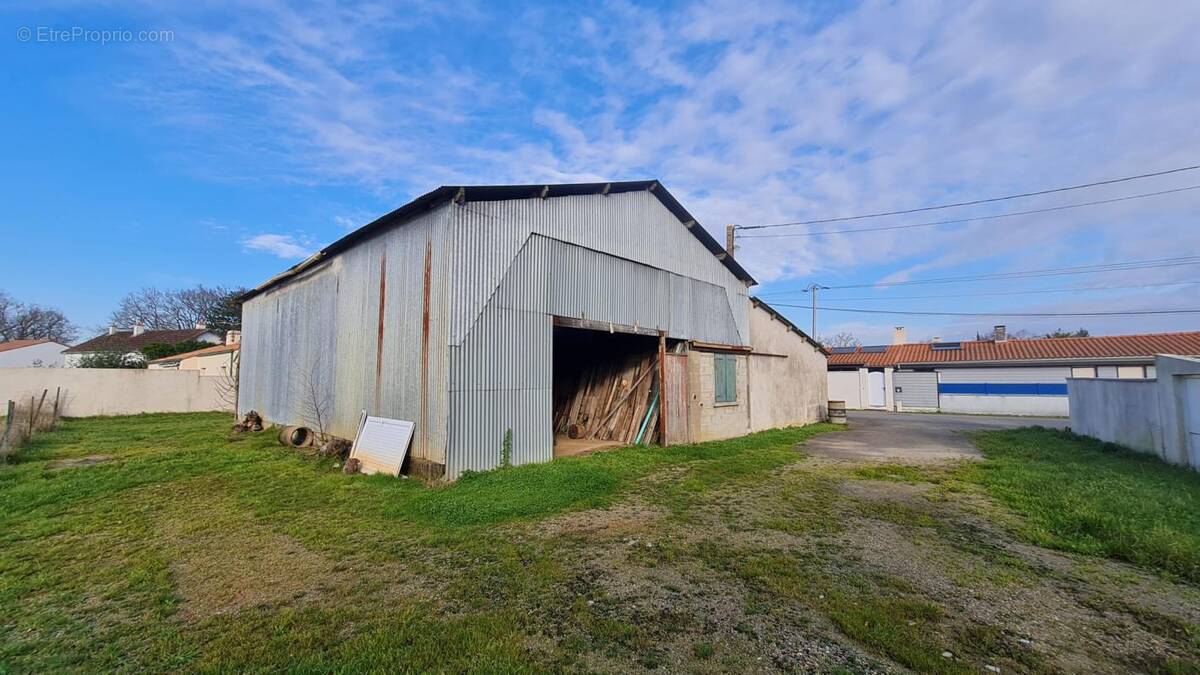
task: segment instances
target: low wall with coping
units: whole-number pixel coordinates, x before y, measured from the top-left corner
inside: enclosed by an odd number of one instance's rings
[[[0,368],[0,405],[9,400],[28,402],[31,396],[40,397],[43,390],[49,390],[48,401],[53,399],[57,387],[61,388],[62,412],[64,416],[78,417],[133,414],[155,412],[191,412],[231,410],[231,406],[222,398],[223,377],[201,376],[200,371],[183,371],[122,369],[45,368]]]
[[[1086,379],[1071,379],[1068,386],[1071,430],[1076,433],[1119,444],[1136,450],[1161,456],[1162,440],[1157,382],[1152,380]]]
[[[1155,454],[1167,462],[1200,470],[1200,449],[1190,441],[1189,416],[1199,414],[1188,407],[1197,405],[1186,396],[1187,383],[1200,376],[1200,359],[1170,355],[1156,355],[1155,360],[1156,380],[1108,379],[1069,379],[1070,427],[1075,433],[1122,445],[1138,451]]]

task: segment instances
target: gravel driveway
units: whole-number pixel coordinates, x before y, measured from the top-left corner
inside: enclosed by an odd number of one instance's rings
[[[806,444],[805,450],[811,454],[841,459],[917,462],[934,462],[967,457],[978,457],[978,452],[964,433],[981,430],[1014,428],[1037,425],[1054,428],[1064,428],[1069,420],[1057,418],[908,413],[896,413],[880,411],[848,411],[849,430],[843,433],[825,434],[814,438]]]

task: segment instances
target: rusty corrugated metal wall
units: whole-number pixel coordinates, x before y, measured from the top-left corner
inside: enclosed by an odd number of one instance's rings
[[[747,288],[648,191],[623,193],[444,204],[419,217],[388,229],[245,303],[240,410],[257,410],[274,423],[303,423],[309,378],[330,401],[331,433],[352,438],[360,411],[416,421],[413,455],[446,464],[447,477],[498,466],[505,431],[513,430],[513,463],[548,461],[552,456],[552,315],[661,329],[673,338],[746,345],[749,341]],[[430,259],[428,283],[424,273],[426,256]],[[423,313],[428,293],[428,328]]]
[[[243,307],[243,333],[239,411],[256,410],[272,423],[314,425],[311,401],[315,398],[325,403],[330,434],[353,439],[361,412],[418,422],[411,453],[440,463],[445,461],[446,434],[449,265],[447,220],[452,208],[445,204],[399,227],[392,228],[247,301]],[[425,313],[427,287],[429,312],[427,329]],[[430,271],[428,285],[425,272],[427,257]]]

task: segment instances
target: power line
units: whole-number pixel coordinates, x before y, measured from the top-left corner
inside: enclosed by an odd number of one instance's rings
[[[997,197],[884,212],[772,224],[739,226],[734,226],[738,229],[748,230],[797,225],[806,225],[857,220],[930,211],[964,206],[968,206],[1069,191],[1166,175],[1200,169],[1200,165],[1192,165],[1167,170],[1063,187],[1047,189]]]
[[[740,238],[775,238],[806,237],[839,234],[872,232],[908,229],[983,221],[1027,215],[1059,211],[1140,199],[1200,189],[1200,184],[1186,187],[1154,192],[1138,194],[1116,198],[1051,207],[968,218],[927,222],[912,224],[859,228],[778,234],[745,235]]]
[[[1073,292],[1086,292],[1108,290],[1138,289],[1200,284],[1200,280],[1151,284],[1143,284],[1112,286],[1073,287],[1049,289],[1033,289],[1021,291],[1010,291],[958,294],[918,295],[900,296],[868,296],[824,298],[828,301],[884,301],[919,299],[935,299],[981,297]],[[775,293],[785,293],[794,294],[796,291],[779,291]],[[761,297],[771,294],[767,292],[755,296]]]
[[[1104,312],[1054,312],[1050,313],[1010,312],[975,313],[965,312],[938,312],[864,309],[856,308],[843,308],[817,307],[818,310],[827,311],[873,314],[932,316],[992,317],[1006,318],[1013,317],[1082,317],[1115,316],[1159,315],[1168,314],[1200,314],[1200,309],[1160,310],[1139,310]],[[804,305],[773,303],[774,306],[801,308],[809,308]]]
[[[879,282],[867,284],[855,284],[827,287],[832,290],[866,288],[886,287],[995,280],[1005,280],[1107,272],[1171,267],[1200,264],[1200,255],[1187,257],[1155,259],[1072,267],[1042,269],[978,275],[971,275],[890,282]]]

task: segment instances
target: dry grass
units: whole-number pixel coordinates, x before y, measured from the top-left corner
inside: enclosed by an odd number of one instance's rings
[[[56,394],[45,390],[42,394],[14,401],[12,409],[5,406],[5,417],[0,418],[0,463],[6,463],[14,458],[21,448],[36,434],[52,430],[57,426],[59,420],[58,411],[62,406],[55,407],[54,399]]]

